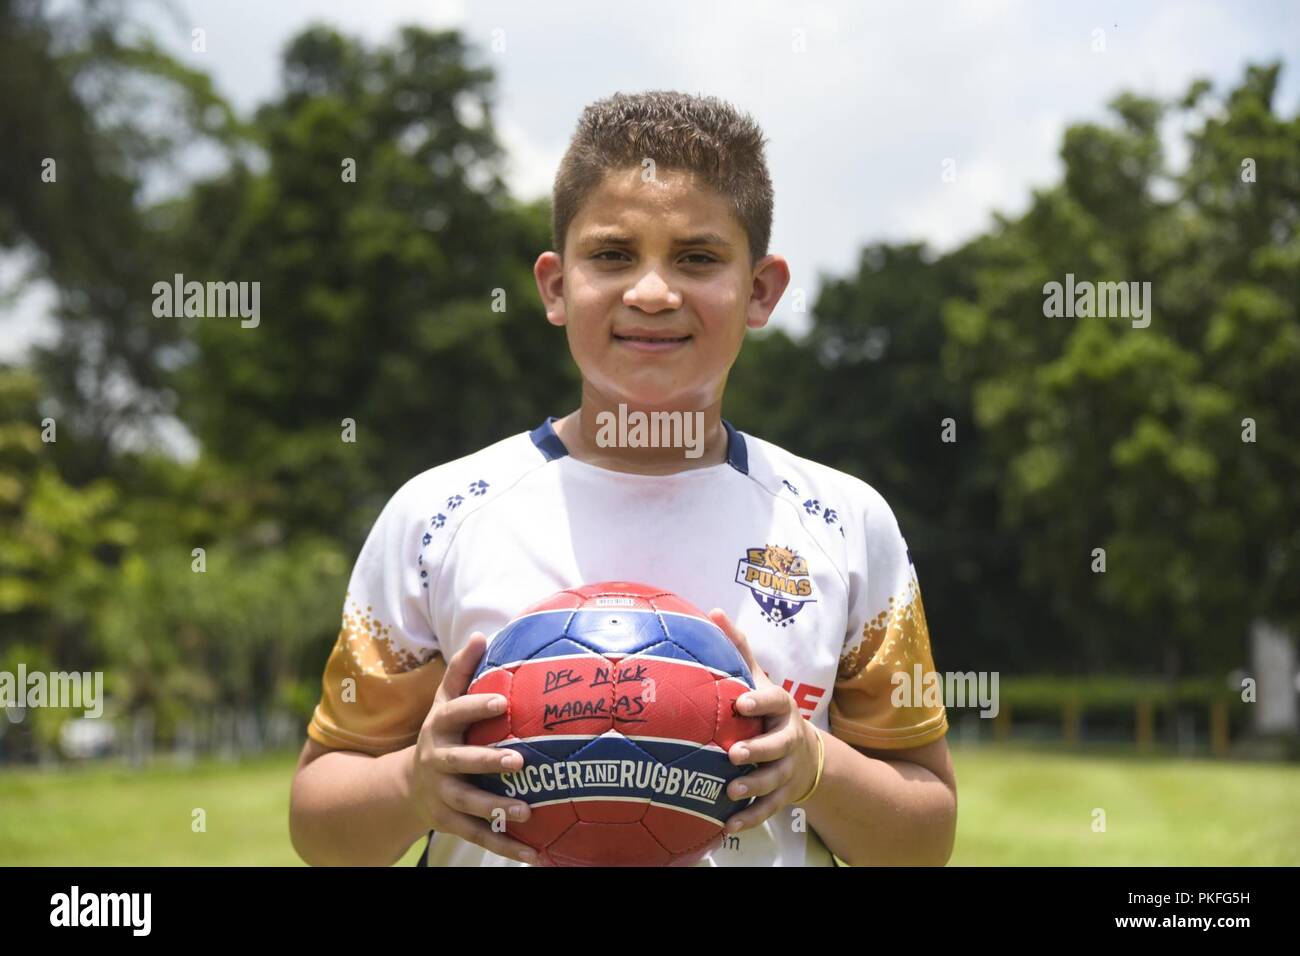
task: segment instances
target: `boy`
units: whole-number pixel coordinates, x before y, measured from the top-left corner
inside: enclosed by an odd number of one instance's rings
[[[526,820],[527,804],[482,791],[465,774],[507,772],[523,766],[518,753],[464,745],[466,727],[501,711],[504,697],[464,693],[489,636],[529,604],[565,587],[602,581],[635,581],[667,589],[706,609],[746,658],[759,686],[739,699],[740,712],[764,717],[764,733],[731,749],[732,762],[759,766],[730,784],[732,798],[757,798],[728,822],[726,843],[706,861],[715,865],[833,865],[832,853],[851,865],[945,863],[952,852],[957,800],[942,707],[895,706],[893,674],[933,670],[922,604],[909,554],[889,505],[866,483],[737,431],[720,416],[724,386],[747,329],[764,327],[790,279],[786,261],[767,252],[773,196],[757,124],[716,99],[656,92],[614,96],[587,106],[556,177],[553,250],[540,255],[534,271],[549,322],[563,327],[583,380],[580,410],[415,476],[390,499],[367,539],[352,575],[339,635],[292,788],[291,828],[295,849],[312,864],[391,864],[429,830],[429,865],[498,865],[536,862],[533,851],[489,823],[503,813]],[[628,411],[677,412],[703,424],[695,449],[611,443],[599,424]]]

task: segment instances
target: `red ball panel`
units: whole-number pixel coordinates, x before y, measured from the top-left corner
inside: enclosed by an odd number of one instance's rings
[[[722,836],[720,835],[697,849],[679,854],[674,856],[668,866],[673,867],[684,867],[695,866],[709,854],[719,848],[722,843]]]
[[[573,593],[580,595],[587,606],[599,599],[609,597],[619,597],[636,598],[645,601],[648,608],[650,599],[669,593],[662,589],[634,582],[615,581],[583,586],[571,589]]]
[[[640,823],[616,825],[578,822],[550,845],[546,850],[557,865],[588,865],[591,859],[600,859],[606,866],[666,866],[673,857]]]
[[[578,821],[574,804],[566,802],[558,802],[532,808],[528,821],[507,823],[507,832],[515,838],[540,851],[544,849]]]
[[[750,689],[739,681],[729,679],[720,681],[716,684],[719,704],[717,728],[713,742],[728,752],[735,743],[759,735],[763,730],[762,718],[743,716],[735,708],[735,701]]]
[[[657,611],[684,614],[707,620],[707,616],[703,610],[690,602],[674,594],[667,592],[662,592],[653,599],[653,603]],[[722,634],[723,639],[727,640],[726,635]]]
[[[642,820],[650,806],[649,801],[639,800],[580,800],[572,803],[579,821],[594,823],[623,824],[636,822]]]
[[[721,836],[721,828],[712,821],[661,806],[651,805],[645,815],[643,823],[652,836],[672,854],[682,854],[698,848]]]
[[[619,662],[620,673],[635,678],[625,686],[633,687],[632,701],[615,712],[627,715],[627,719],[616,721],[616,729],[628,736],[645,736],[690,741],[703,745],[712,742],[716,732],[718,709],[717,677],[708,670],[694,665],[632,654]]]
[[[612,729],[614,697],[611,686],[590,687],[599,669],[609,667],[605,658],[591,654],[559,661],[551,659],[525,662],[515,670],[512,683],[512,727],[516,735],[522,738],[546,736],[597,735]]]

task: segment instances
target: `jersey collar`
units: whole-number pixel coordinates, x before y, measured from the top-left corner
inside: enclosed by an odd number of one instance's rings
[[[548,462],[567,456],[569,452],[553,428],[553,423],[559,419],[555,416],[550,416],[530,433],[531,440]],[[726,463],[742,474],[748,474],[748,459],[746,443],[742,434],[724,418],[721,420],[728,438]]]

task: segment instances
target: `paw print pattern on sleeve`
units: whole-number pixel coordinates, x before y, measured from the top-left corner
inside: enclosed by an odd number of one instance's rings
[[[819,499],[810,497],[800,503],[807,514],[814,517],[821,516],[826,526],[836,526],[842,538],[846,535],[839,517],[839,513],[836,509],[829,507],[824,507]],[[781,479],[781,484],[792,494],[797,498],[801,496],[798,488],[786,479]]]
[[[421,537],[421,550],[416,557],[422,589],[428,590],[428,570],[423,567],[423,549],[428,547],[433,541],[434,533],[444,528],[448,519],[447,513],[455,511],[467,500],[462,494],[454,493],[447,497],[444,506],[445,512],[439,512],[430,518],[429,527]],[[475,497],[483,497],[491,486],[486,480],[478,479],[469,483],[467,493]]]

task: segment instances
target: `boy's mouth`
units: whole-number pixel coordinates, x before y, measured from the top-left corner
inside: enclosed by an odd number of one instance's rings
[[[673,336],[635,331],[626,334],[612,333],[615,340],[640,351],[667,351],[683,345],[691,339],[691,335]]]

